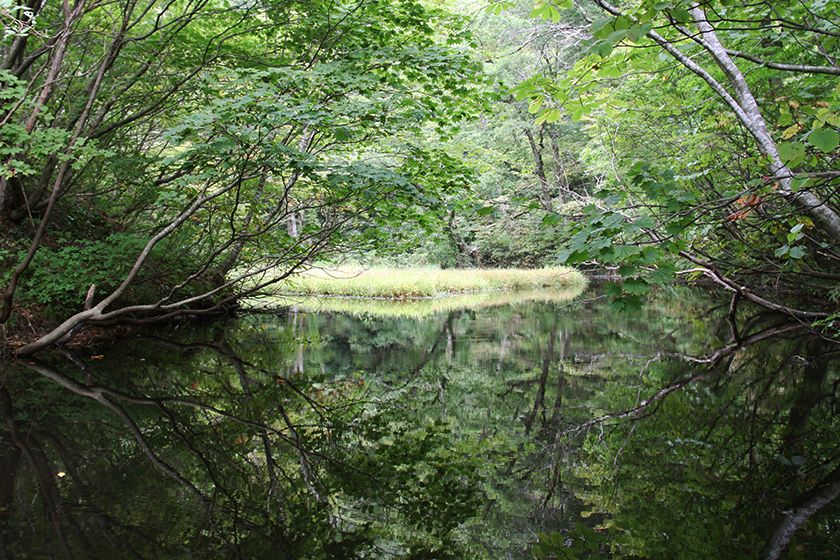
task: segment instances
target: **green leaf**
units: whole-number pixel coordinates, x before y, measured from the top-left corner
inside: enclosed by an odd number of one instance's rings
[[[809,177],[796,176],[792,179],[791,188],[795,193],[807,187],[811,181]]]
[[[628,33],[627,29],[621,29],[616,31],[615,31],[609,35],[604,39],[605,42],[613,46],[617,45],[619,43],[627,37]]]
[[[671,10],[671,14],[675,20],[681,23],[688,23],[692,21],[692,17],[689,12],[684,8],[678,7]]]
[[[611,25],[614,20],[615,19],[609,16],[605,16],[594,21],[591,26],[590,30],[593,36],[598,37],[602,36],[601,30],[610,25]]]
[[[829,153],[835,150],[840,144],[840,136],[837,131],[829,128],[818,128],[811,132],[808,137],[808,142],[820,150],[825,153]]]
[[[617,245],[612,248],[612,255],[614,259],[619,260],[634,256],[640,254],[642,250],[638,246],[632,245]]]
[[[560,215],[552,213],[553,214],[547,214],[542,220],[542,224],[548,226],[553,226],[559,224],[562,219]]]
[[[623,282],[622,287],[625,292],[630,294],[643,295],[649,292],[649,287],[647,283],[643,280],[639,279],[628,279]]]
[[[535,125],[540,125],[546,122],[551,123],[559,121],[562,117],[562,111],[558,108],[550,108],[542,111],[541,113],[535,121]]]
[[[802,246],[793,246],[788,253],[790,258],[797,259],[801,259],[806,253],[806,249]]]
[[[650,24],[643,24],[639,25],[635,25],[628,29],[627,35],[630,40],[634,42],[638,42],[645,37],[647,33],[651,31],[652,27]]]
[[[781,158],[786,165],[795,165],[801,162],[805,155],[806,151],[805,146],[798,142],[785,142],[778,145],[778,151]]]

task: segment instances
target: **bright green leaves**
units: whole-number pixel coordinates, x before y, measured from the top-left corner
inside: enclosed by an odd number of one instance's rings
[[[553,108],[548,108],[540,112],[539,116],[535,120],[535,125],[540,125],[544,123],[553,123],[557,122],[561,120],[564,114],[560,109],[556,107],[551,107]]]
[[[562,18],[561,10],[568,9],[573,6],[573,0],[537,0],[533,8],[530,13],[530,17],[534,18],[538,18],[555,22],[559,22]]]
[[[567,264],[590,265],[607,268],[618,273],[621,280],[609,289],[616,305],[623,309],[637,309],[643,295],[653,286],[662,286],[672,281],[681,255],[692,243],[708,239],[712,226],[699,224],[691,209],[698,203],[699,194],[689,181],[677,179],[669,169],[661,170],[645,163],[633,165],[630,171],[631,196],[606,189],[601,191],[600,202],[583,208],[584,219],[574,221],[569,242],[557,256],[558,260]],[[630,200],[649,200],[649,208],[643,212],[633,209]]]
[[[641,304],[641,297],[649,291],[651,285],[664,285],[673,278],[674,267],[669,261],[672,244],[656,242],[647,235],[647,229],[655,223],[648,217],[633,219],[618,212],[591,205],[583,209],[587,219],[573,227],[574,232],[566,248],[558,253],[557,258],[561,263],[570,264],[595,263],[617,271],[622,281],[606,286],[606,294],[612,298],[614,306],[623,310],[637,310]]]
[[[649,21],[643,21],[637,18],[632,18],[625,15],[618,16],[607,16],[597,20],[593,23],[590,29],[593,39],[588,51],[604,58],[609,57],[613,50],[623,41],[629,41],[635,44],[641,43],[648,33],[652,32],[653,24]]]
[[[612,247],[610,252],[606,254],[607,260],[611,260],[617,262],[622,262],[630,260],[644,252],[641,246],[629,244],[617,244]]]
[[[545,97],[541,95],[538,95],[531,100],[528,106],[528,113],[534,114],[538,112],[544,103]]]
[[[39,169],[32,161],[45,156],[55,154],[65,159],[70,156],[65,149],[69,135],[68,131],[52,128],[37,128],[32,132],[28,132],[23,124],[11,118],[13,111],[21,109],[21,98],[27,94],[26,83],[5,70],[0,70],[0,111],[5,117],[4,124],[0,125],[0,175],[8,177],[13,176],[22,177],[38,174]],[[53,119],[53,115],[42,112],[41,119],[48,122]]]
[[[806,247],[795,244],[799,241],[803,239],[804,235],[803,231],[805,224],[801,222],[793,226],[786,235],[786,244],[776,249],[774,253],[776,257],[789,259],[795,261],[803,258],[807,253]]]
[[[792,259],[798,260],[805,256],[806,252],[807,252],[805,248],[801,246],[797,246],[791,247],[788,245],[784,245],[777,249],[774,253],[776,257],[786,257]]]
[[[26,93],[26,83],[15,76],[6,70],[0,70],[0,84],[2,84],[2,88],[0,88],[0,107],[7,108],[11,108],[13,102]]]
[[[778,98],[787,102],[779,105],[776,122],[777,130],[780,128],[778,149],[783,162],[790,167],[819,168],[826,160],[823,154],[833,154],[840,146],[840,134],[837,129],[840,125],[840,87],[830,92],[823,91],[818,97],[806,91],[801,91],[796,99]],[[803,188],[803,184],[798,184],[797,190]]]
[[[805,241],[801,228],[789,234],[790,220],[805,220],[774,176],[766,151],[744,132],[738,118],[699,77],[647,37],[655,32],[729,88],[725,75],[711,57],[702,57],[703,47],[685,38],[697,30],[689,0],[642,0],[618,3],[615,10],[603,10],[590,26],[591,39],[572,68],[546,81],[536,77],[515,90],[518,100],[527,100],[537,123],[556,123],[567,117],[579,122],[592,139],[582,150],[603,181],[598,187],[615,200],[604,199],[586,213],[585,223],[568,219],[561,213],[543,218],[544,227],[571,228],[569,240],[557,257],[564,262],[618,269],[622,278],[638,280],[688,253],[722,265],[732,275],[773,262],[785,271],[808,259],[813,243],[826,240],[818,225]],[[837,181],[827,172],[835,168],[840,141],[840,89],[826,74],[785,72],[739,57],[734,61],[743,73],[776,144],[780,158],[793,172],[792,191],[808,190],[826,201],[832,198]],[[767,17],[787,17],[794,21],[811,19],[804,8],[794,2],[780,2],[776,16],[768,6],[717,1],[708,11],[719,11],[711,21],[724,47],[743,51],[762,60],[825,64],[791,29],[777,29],[769,39],[761,26]],[[671,172],[635,165],[638,161],[653,162]],[[820,16],[829,16],[828,3],[813,7]],[[609,226],[613,214],[622,215],[621,225]],[[735,30],[724,21],[744,22]],[[631,283],[628,293],[645,288]]]
[[[636,163],[629,171],[630,178],[633,184],[641,190],[649,200],[654,200],[663,205],[669,211],[676,213],[697,202],[698,198],[698,192],[686,183],[676,181],[673,171],[669,170],[657,170],[645,163]],[[668,221],[670,225],[685,218],[676,218]]]
[[[546,98],[556,99],[564,93],[564,90],[553,80],[541,74],[537,74],[523,81],[516,85],[511,91],[517,101],[530,100],[529,105],[529,111],[534,114],[542,108]]]
[[[672,18],[676,21],[681,24],[685,24],[689,23],[693,21],[693,19],[689,12],[686,8],[681,6],[677,6],[670,10],[670,14]]]
[[[507,10],[515,7],[515,2],[508,0],[495,0],[488,5],[486,9],[490,13],[496,15],[500,15]]]
[[[808,137],[808,143],[825,153],[830,153],[837,149],[840,144],[840,136],[837,131],[830,128],[823,127],[812,130]]]
[[[627,29],[627,36],[631,41],[635,43],[639,43],[652,29],[652,25],[648,23],[643,24],[633,25]]]
[[[802,162],[806,154],[806,148],[802,143],[796,142],[783,142],[778,145],[778,149],[779,155],[783,162],[788,166],[795,166]]]
[[[566,113],[559,107],[566,98],[568,85],[564,79],[558,83],[542,75],[535,75],[514,87],[511,91],[517,101],[528,101],[528,109],[529,113],[536,115],[535,124],[540,125],[544,123],[554,123],[560,121]]]
[[[807,144],[823,153],[833,153],[840,145],[840,134],[834,129],[827,127],[817,127],[810,131],[807,136]],[[805,162],[808,154],[805,143],[794,141],[780,142],[777,147],[781,158],[784,163],[791,167],[797,166]],[[794,125],[784,132],[782,138],[788,137],[789,138],[796,134],[801,128],[799,125]]]
[[[590,47],[590,52],[594,53],[604,58],[608,57],[619,43],[629,36],[632,21],[628,17],[624,16],[618,17],[608,17],[597,21],[593,24],[591,29],[594,41]],[[633,33],[635,37],[642,37],[646,32],[642,33],[642,26],[637,26]]]

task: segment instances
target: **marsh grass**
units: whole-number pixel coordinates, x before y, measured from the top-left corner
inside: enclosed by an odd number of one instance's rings
[[[560,267],[536,269],[449,269],[427,268],[378,268],[313,269],[291,278],[278,286],[277,293],[281,295],[311,295],[367,298],[404,299],[433,298],[444,296],[506,290],[530,290],[538,288],[555,288],[562,289],[581,288],[586,285],[586,280],[580,272],[568,267]]]
[[[335,312],[363,316],[419,319],[462,309],[469,309],[518,304],[533,301],[560,302],[568,301],[579,295],[583,289],[583,285],[576,285],[565,289],[551,288],[511,291],[487,291],[430,298],[402,299],[314,296],[275,296],[254,302],[255,306],[272,307],[290,307],[309,312]]]

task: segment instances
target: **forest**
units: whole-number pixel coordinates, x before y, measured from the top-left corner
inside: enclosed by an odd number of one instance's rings
[[[0,0],[0,416],[0,558],[529,558],[840,558],[840,9],[839,0],[38,0]]]

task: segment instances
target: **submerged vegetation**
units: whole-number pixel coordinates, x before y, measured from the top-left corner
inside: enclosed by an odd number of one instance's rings
[[[586,280],[580,272],[568,267],[558,267],[535,269],[444,269],[428,267],[396,268],[381,267],[365,268],[344,267],[336,269],[316,268],[296,275],[275,287],[279,294],[291,294],[399,299],[412,298],[431,298],[464,293],[500,290],[527,290],[537,288],[553,288],[582,289],[586,284]]]

